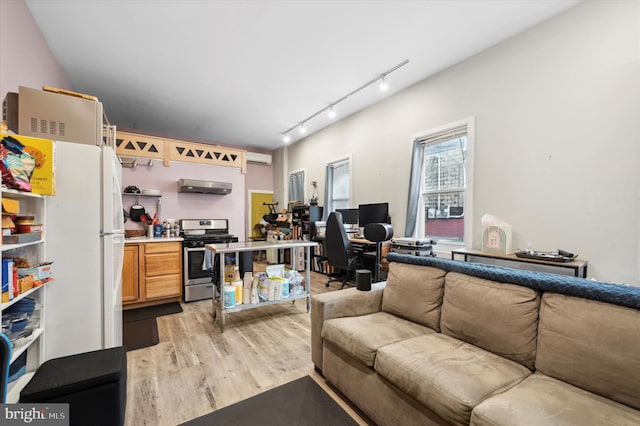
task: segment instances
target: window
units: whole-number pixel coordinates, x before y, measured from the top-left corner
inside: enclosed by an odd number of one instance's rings
[[[426,220],[424,234],[435,239],[443,239],[458,242],[464,242],[464,206],[466,183],[465,163],[467,139],[466,134],[459,136],[448,136],[426,144],[424,152],[423,166],[424,170],[424,189],[422,195]]]
[[[415,138],[414,142],[407,219],[406,235],[432,238],[442,244],[450,243],[455,244],[465,243],[465,238],[471,238],[471,224],[471,213],[471,183],[470,179],[472,167],[471,157],[472,145],[473,120],[470,119],[425,133]]]
[[[337,209],[344,209],[350,207],[350,160],[346,159],[331,163],[327,165],[326,184],[327,195],[326,200],[326,217],[331,212]]]

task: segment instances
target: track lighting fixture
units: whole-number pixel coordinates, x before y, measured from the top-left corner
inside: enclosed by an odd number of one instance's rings
[[[326,111],[329,118],[333,120],[336,116],[335,106],[341,102],[352,96],[371,85],[379,82],[381,91],[386,91],[389,87],[386,81],[386,76],[387,76],[401,67],[409,63],[408,59],[404,60],[404,61],[371,80],[349,93],[343,96],[317,112],[304,119],[282,133],[284,142],[288,144],[291,140],[289,133],[298,126],[301,135],[306,134],[306,130],[305,123]]]

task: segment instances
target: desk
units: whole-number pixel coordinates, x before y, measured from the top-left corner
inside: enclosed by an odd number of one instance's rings
[[[297,240],[279,240],[274,242],[256,241],[251,241],[231,243],[211,244],[204,245],[206,249],[211,250],[213,255],[220,253],[220,273],[221,281],[220,292],[212,297],[213,307],[213,313],[214,323],[217,319],[219,311],[220,314],[220,331],[224,332],[226,314],[273,304],[283,303],[300,299],[306,299],[307,309],[309,313],[310,305],[310,248],[317,246],[316,242]],[[224,305],[223,284],[225,273],[225,253],[237,253],[251,251],[258,251],[272,249],[291,249],[291,261],[292,265],[296,264],[296,248],[303,247],[306,249],[306,267],[305,290],[302,294],[291,295],[287,298],[280,300],[276,300],[244,304],[239,304],[232,308],[226,308]]]
[[[388,250],[390,243],[389,241],[373,242],[363,238],[350,238],[354,252],[358,252],[361,254],[368,252],[375,252],[375,264],[373,274],[373,282],[377,282],[381,281],[381,262],[383,254],[385,254],[385,248],[388,253]]]
[[[521,269],[540,270],[533,267],[527,267],[527,265],[543,265],[547,268],[551,267],[556,268],[560,271],[572,270],[575,277],[587,278],[587,268],[588,260],[576,259],[570,262],[557,262],[517,257],[514,253],[505,254],[495,253],[488,253],[473,249],[467,248],[461,249],[456,249],[451,251],[451,259],[455,260],[457,255],[462,256],[465,262],[474,261],[469,259],[473,257],[492,259],[504,262],[507,267],[512,262],[517,262],[526,267]]]

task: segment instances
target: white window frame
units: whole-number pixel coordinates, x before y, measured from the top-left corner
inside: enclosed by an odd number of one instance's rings
[[[353,168],[352,159],[350,155],[349,156],[343,157],[333,160],[327,162],[325,166],[325,170],[334,165],[338,163],[347,162],[349,169],[349,196],[348,201],[350,206],[351,205],[353,190]],[[334,210],[332,194],[333,192],[333,182],[329,182],[328,177],[329,176],[325,176],[326,193],[327,197],[325,201],[325,218]]]
[[[411,145],[417,140],[429,138],[447,131],[466,126],[467,138],[467,156],[465,162],[466,184],[464,203],[464,226],[463,241],[459,242],[448,240],[441,240],[433,247],[436,254],[446,257],[450,256],[451,250],[458,249],[462,246],[468,247],[472,247],[473,225],[474,218],[473,211],[473,186],[474,166],[475,126],[475,117],[470,117],[464,119],[431,129],[417,133],[411,137]],[[425,191],[424,184],[424,175],[421,179],[420,196],[417,222],[416,223],[417,235],[424,235],[425,231],[424,204],[423,195]],[[424,162],[421,169],[424,170]]]

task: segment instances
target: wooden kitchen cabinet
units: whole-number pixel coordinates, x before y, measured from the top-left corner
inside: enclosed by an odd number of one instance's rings
[[[140,295],[139,280],[139,245],[131,245],[127,244],[124,248],[122,279],[122,300],[123,304],[138,301]]]
[[[145,279],[146,283],[145,294],[145,300],[151,300],[170,297],[180,297],[182,294],[181,255],[182,251],[180,242],[171,242],[163,243],[145,243]]]
[[[129,309],[160,304],[180,300],[182,296],[182,244],[178,241],[172,242],[153,242],[125,245],[125,256],[123,270],[123,309]]]

